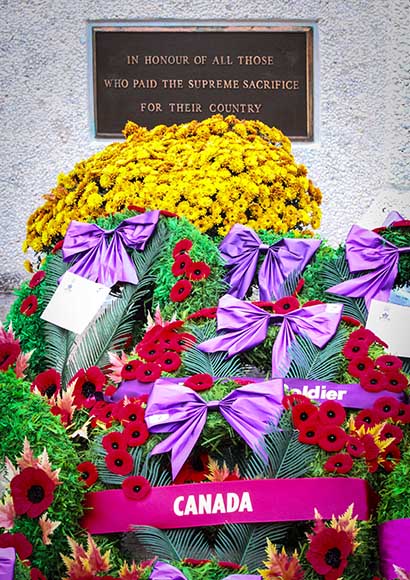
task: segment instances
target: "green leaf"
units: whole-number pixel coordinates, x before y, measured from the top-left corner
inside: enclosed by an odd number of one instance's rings
[[[150,557],[156,556],[161,559],[178,561],[188,557],[199,559],[210,559],[211,555],[210,547],[202,531],[197,528],[185,528],[169,530],[162,530],[149,526],[134,526],[133,531],[140,545],[146,549]]]

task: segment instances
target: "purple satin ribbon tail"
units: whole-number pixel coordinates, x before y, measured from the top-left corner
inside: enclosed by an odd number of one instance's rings
[[[160,561],[156,562],[150,575],[149,580],[187,580],[186,576],[179,570],[175,567],[169,564]],[[223,580],[261,580],[261,575],[252,575],[246,574],[242,575],[238,574],[233,574],[224,578]]]

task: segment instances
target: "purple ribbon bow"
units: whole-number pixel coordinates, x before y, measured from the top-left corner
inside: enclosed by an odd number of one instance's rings
[[[156,562],[150,575],[149,580],[187,580],[186,576],[179,570],[175,567],[169,564],[160,561]],[[243,575],[237,574],[227,576],[223,580],[261,580],[261,575],[251,575],[247,574]]]
[[[150,431],[154,433],[172,433],[169,437],[155,446],[151,453],[157,454],[171,451],[172,474],[174,480],[190,454],[204,427],[208,411],[218,410],[235,431],[241,436],[254,452],[259,453],[267,462],[267,456],[263,444],[263,436],[270,422],[277,421],[282,410],[283,386],[281,379],[247,385],[232,391],[220,401],[206,401],[193,390],[182,385],[173,383],[164,379],[159,379],[155,384],[148,400],[145,416],[145,420]]]
[[[410,247],[399,248],[376,233],[354,224],[349,232],[346,242],[346,256],[349,266],[350,272],[372,271],[352,280],[348,280],[327,289],[327,292],[339,295],[353,297],[364,297],[367,309],[369,309],[371,300],[376,299],[388,301],[392,289],[398,272],[399,255],[410,251]]]
[[[303,239],[283,238],[270,246],[263,244],[258,236],[252,229],[236,223],[219,246],[221,254],[225,261],[226,265],[231,267],[225,279],[230,286],[229,294],[239,298],[243,298],[251,284],[256,271],[259,257],[262,252],[267,252],[258,274],[258,282],[261,300],[267,301],[281,297],[281,287],[289,275],[293,272],[302,272],[322,241],[313,239]]]
[[[341,318],[343,305],[337,303],[331,304],[322,304],[301,308],[285,314],[277,314],[268,312],[248,302],[242,301],[229,295],[224,295],[219,302],[217,312],[217,328],[226,332],[220,336],[213,338],[202,343],[197,348],[203,352],[226,351],[231,356],[252,348],[264,341],[267,335],[269,323],[282,324],[273,346],[272,353],[272,376],[279,376],[286,373],[290,364],[289,348],[294,341],[296,334],[305,335],[317,346],[321,348],[333,337],[337,329]]]
[[[137,284],[138,280],[134,265],[126,250],[126,246],[138,250],[144,250],[146,244],[153,232],[159,219],[159,211],[155,210],[125,220],[118,226],[111,230],[105,230],[95,224],[84,223],[76,221],[72,221],[69,226],[65,237],[62,251],[64,262],[76,261],[69,269],[73,273],[111,287],[118,281]]]

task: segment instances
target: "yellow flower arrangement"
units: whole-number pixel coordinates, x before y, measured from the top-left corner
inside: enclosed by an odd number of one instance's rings
[[[216,115],[203,121],[169,126],[159,125],[150,131],[129,121],[124,130],[125,141],[112,144],[88,159],[77,164],[68,175],[59,175],[57,185],[45,198],[45,203],[30,216],[27,225],[27,237],[24,243],[24,250],[31,246],[36,252],[49,248],[63,237],[71,220],[92,221],[101,216],[121,211],[130,205],[166,210],[189,218],[201,231],[224,236],[236,222],[246,224],[255,229],[270,229],[278,233],[285,233],[291,229],[305,233],[320,226],[321,191],[306,177],[306,167],[296,164],[292,154],[290,141],[282,132],[259,121],[239,120],[235,117]]]

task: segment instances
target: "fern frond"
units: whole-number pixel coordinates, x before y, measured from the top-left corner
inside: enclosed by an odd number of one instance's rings
[[[162,530],[149,526],[133,526],[133,532],[140,545],[146,550],[150,557],[156,556],[161,559],[168,560],[175,560],[179,561],[187,557],[199,559],[210,559],[211,555],[211,549],[202,531],[195,528],[187,528],[168,530]]]
[[[135,250],[131,253],[131,257],[135,265],[139,280],[143,279],[146,275],[150,273],[153,267],[156,263],[169,237],[169,232],[165,222],[160,220],[153,234],[147,243],[143,252]]]
[[[337,379],[343,359],[341,352],[348,335],[343,329],[339,329],[335,336],[321,349],[313,344],[309,339],[302,336],[297,336],[296,340],[289,350],[291,361],[290,367],[285,376],[290,377],[298,378],[302,377],[308,380],[324,380],[333,381]]]
[[[346,258],[342,255],[326,264],[326,266],[321,274],[323,283],[325,288],[329,288],[347,280],[354,278],[350,272]],[[326,295],[329,302],[338,302],[344,304],[343,313],[358,320],[365,326],[366,323],[368,312],[363,298],[355,298],[336,295],[326,291]]]
[[[279,287],[277,293],[278,299],[285,296],[289,296],[293,294],[301,277],[301,272],[294,271],[289,275]],[[273,300],[275,299],[273,296]]]

